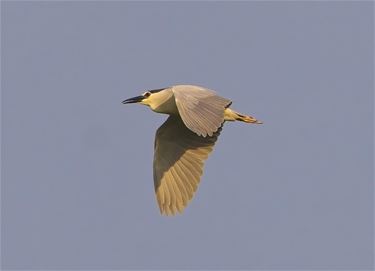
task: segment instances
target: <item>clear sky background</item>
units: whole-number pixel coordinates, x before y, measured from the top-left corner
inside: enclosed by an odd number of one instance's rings
[[[2,105],[2,170],[1,197],[2,268],[7,269],[126,269],[139,268],[312,269],[371,269],[373,264],[373,142],[374,4],[370,1],[354,2],[175,2],[41,2],[1,1]],[[198,192],[184,214],[174,217],[161,217],[155,200],[152,170],[154,133],[166,118],[142,106],[121,104],[121,100],[138,95],[148,89],[160,88],[183,83],[196,84],[211,88],[234,102],[232,108],[265,121],[263,126],[227,123],[213,153],[208,160]]]

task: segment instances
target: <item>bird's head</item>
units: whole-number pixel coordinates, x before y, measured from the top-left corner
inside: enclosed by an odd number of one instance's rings
[[[150,104],[149,103],[149,99],[152,94],[150,91],[148,91],[139,96],[134,97],[127,99],[122,102],[124,104],[134,103],[138,103],[146,105]]]
[[[155,107],[159,105],[159,103],[163,101],[164,100],[163,98],[165,95],[161,92],[166,89],[164,87],[163,89],[159,89],[151,90],[144,92],[142,95],[130,98],[123,101],[122,103],[125,104],[133,103],[137,103],[149,106],[153,109]]]

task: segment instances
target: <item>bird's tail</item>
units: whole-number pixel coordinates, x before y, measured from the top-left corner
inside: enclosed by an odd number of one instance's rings
[[[241,114],[229,108],[226,108],[225,113],[225,120],[228,121],[241,121],[247,123],[260,124],[264,123],[251,116]]]

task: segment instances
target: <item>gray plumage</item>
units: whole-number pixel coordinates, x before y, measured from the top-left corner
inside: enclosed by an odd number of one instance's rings
[[[178,111],[185,125],[192,131],[201,136],[212,136],[222,124],[224,121],[224,109],[230,105],[232,101],[221,97],[211,90],[196,86],[179,85],[172,88]]]

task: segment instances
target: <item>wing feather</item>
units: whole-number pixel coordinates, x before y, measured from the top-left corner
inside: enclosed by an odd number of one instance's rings
[[[183,178],[179,172],[173,166],[171,169],[172,174],[180,192],[182,204],[182,206],[185,206],[187,204],[188,200],[188,194],[187,190],[184,185],[181,181],[181,178]]]
[[[172,87],[178,111],[185,125],[192,131],[198,135],[205,137],[208,136],[212,136],[222,125],[224,121],[224,111],[231,103],[231,101],[225,98],[219,96],[213,91],[202,87],[189,85],[180,85]]]
[[[186,172],[187,171],[182,165],[182,163],[176,163],[175,165],[176,169],[180,174],[180,180],[184,186],[185,190],[186,188],[187,203],[192,198],[191,194],[192,196],[196,190],[196,185],[192,184],[190,180],[191,179],[193,178],[192,175]],[[188,180],[184,182],[182,180]]]
[[[154,162],[154,181],[156,197],[161,213],[167,215],[173,215],[178,212],[181,213],[188,204],[197,189],[202,174],[205,161],[212,150],[222,128],[220,128],[211,136],[202,137],[197,135],[186,127],[181,118],[174,116],[170,116],[156,132]]]

